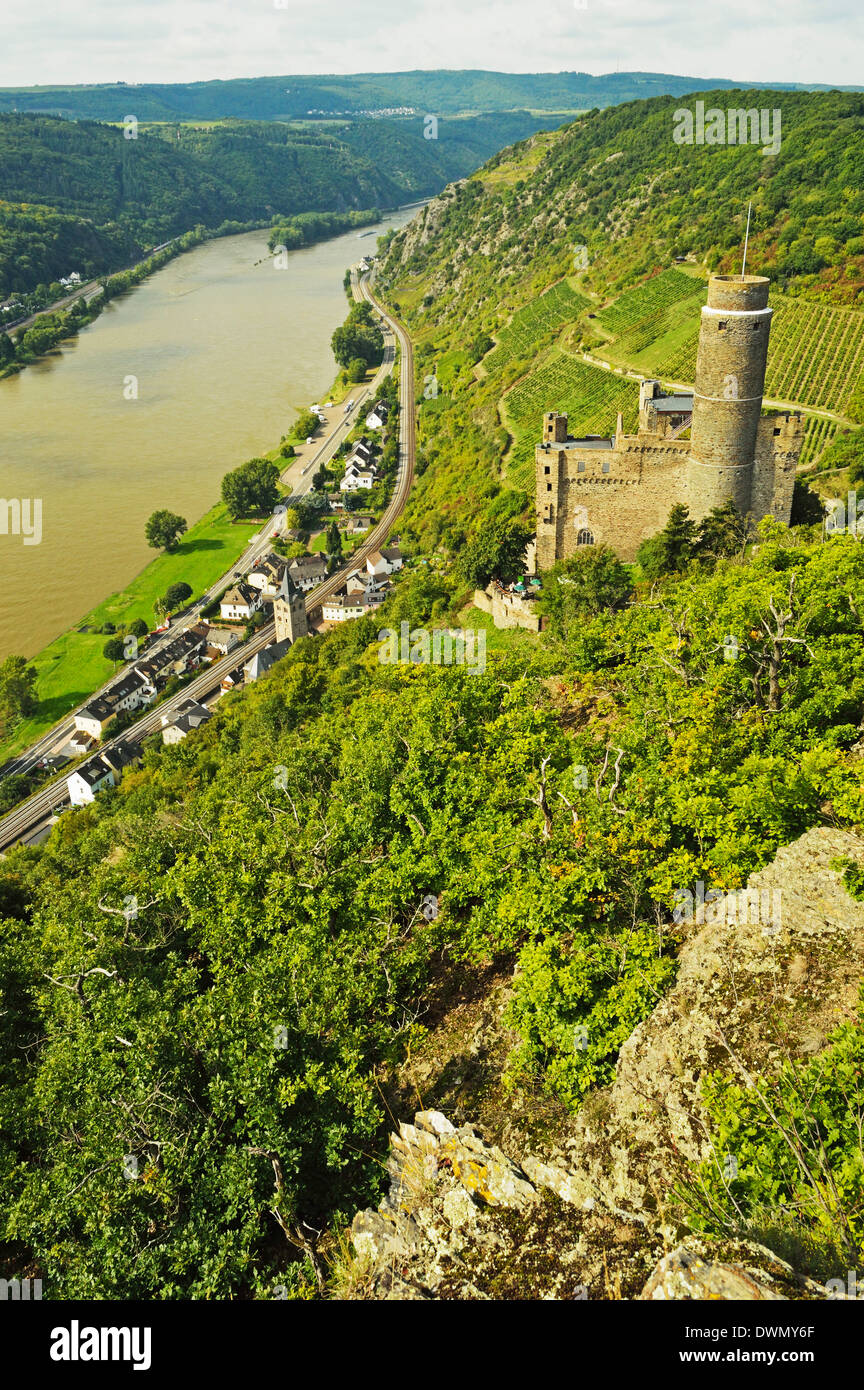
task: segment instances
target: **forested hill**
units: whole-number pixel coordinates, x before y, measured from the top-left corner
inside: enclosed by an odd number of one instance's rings
[[[659,95],[678,95],[706,88],[717,89],[743,85],[732,81],[644,72],[611,73],[598,76],[577,72],[518,74],[483,71],[432,70],[408,72],[318,76],[283,76],[170,84],[112,84],[0,89],[0,110],[52,112],[69,116],[119,121],[132,111],[140,120],[211,119],[234,117],[271,120],[315,115],[357,113],[407,106],[441,115],[461,111],[504,111],[524,107],[537,111],[574,111]],[[778,91],[800,89],[804,84],[777,84]]]
[[[0,296],[50,282],[74,269],[86,276],[114,268],[138,251],[199,224],[214,229],[226,221],[245,223],[311,211],[336,211],[391,207],[439,192],[450,180],[464,176],[504,146],[556,121],[519,112],[440,122],[436,139],[425,139],[422,119],[334,124],[312,132],[279,123],[233,122],[203,128],[141,127],[135,139],[126,139],[123,129],[90,121],[74,122],[51,116],[0,114]]]

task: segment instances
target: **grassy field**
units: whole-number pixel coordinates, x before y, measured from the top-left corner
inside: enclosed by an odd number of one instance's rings
[[[622,412],[625,431],[635,431],[638,418],[638,384],[602,368],[592,366],[569,354],[556,352],[545,364],[515,385],[502,401],[502,414],[514,441],[507,458],[509,485],[516,487],[532,487],[535,444],[540,441],[543,412],[553,409],[568,412],[571,435],[614,433],[618,410]]]
[[[75,629],[66,632],[39,653],[30,664],[37,670],[38,713],[18,726],[12,737],[0,746],[0,762],[14,755],[47,731],[56,722],[110,678],[113,668],[101,653],[109,635],[98,631],[108,621],[118,628],[142,617],[150,628],[155,624],[154,603],[174,582],[189,582],[196,598],[236,561],[256,531],[254,522],[232,523],[221,503],[190,528],[174,552],[157,556],[123,591],[111,595],[83,617]]]
[[[558,138],[557,133],[553,132],[539,132],[531,138],[530,147],[518,157],[512,157],[502,161],[498,166],[492,169],[483,169],[473,176],[487,188],[510,186],[530,175],[537,167]],[[562,113],[562,121],[564,115],[571,114],[575,120],[579,112]]]

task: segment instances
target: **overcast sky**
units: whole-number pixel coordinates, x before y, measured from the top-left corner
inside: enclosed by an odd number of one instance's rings
[[[864,3],[860,0],[782,0],[772,5],[753,0],[0,0],[0,86],[117,81],[181,81],[266,75],[391,71],[421,68],[482,68],[515,72],[577,70],[598,74],[619,69],[664,72],[698,77],[847,84],[864,83]]]

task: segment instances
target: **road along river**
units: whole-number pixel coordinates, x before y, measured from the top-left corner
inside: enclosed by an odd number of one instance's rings
[[[0,382],[0,496],[22,502],[21,534],[0,534],[0,659],[14,651],[30,657],[107,595],[123,587],[153,556],[142,535],[145,519],[159,506],[178,512],[192,525],[217,500],[222,474],[273,445],[304,406],[321,398],[336,373],[329,338],[347,310],[342,281],[346,267],[375,248],[375,235],[359,239],[356,232],[289,254],[285,268],[277,270],[267,252],[265,231],[211,241],[182,256],[118,300],[79,335],[18,376]],[[409,221],[417,209],[407,209],[383,221],[377,231]]]

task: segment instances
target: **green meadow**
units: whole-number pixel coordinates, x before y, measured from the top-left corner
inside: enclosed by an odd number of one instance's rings
[[[113,665],[101,653],[110,634],[99,631],[107,622],[119,629],[142,617],[151,629],[157,622],[153,604],[175,582],[186,581],[197,598],[237,561],[256,530],[255,522],[233,523],[221,502],[190,528],[174,551],[154,558],[127,587],[105,599],[82,618],[75,628],[67,631],[40,652],[30,664],[37,670],[38,713],[17,725],[13,736],[0,746],[0,760],[12,757],[44,734],[51,726],[105,683],[112,676]]]

